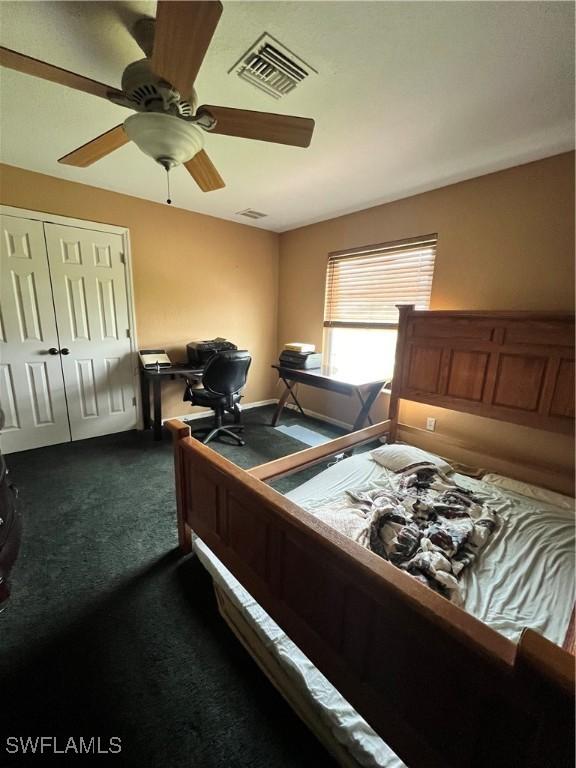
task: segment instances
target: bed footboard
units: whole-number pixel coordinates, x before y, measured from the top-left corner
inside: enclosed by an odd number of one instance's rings
[[[331,529],[255,477],[191,438],[185,425],[173,421],[169,425],[174,434],[178,507],[183,543],[187,547],[189,529],[193,529],[319,669],[411,768],[519,767],[571,766],[573,757],[574,657],[528,629],[517,646],[392,565]],[[259,468],[258,477],[279,475]]]

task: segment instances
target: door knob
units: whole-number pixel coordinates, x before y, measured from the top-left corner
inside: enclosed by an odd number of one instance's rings
[[[57,348],[53,347],[48,349],[48,353],[52,355],[56,355],[60,352],[59,351]]]
[[[68,355],[70,352],[71,351],[67,348],[62,348],[60,351],[61,354],[64,355]]]

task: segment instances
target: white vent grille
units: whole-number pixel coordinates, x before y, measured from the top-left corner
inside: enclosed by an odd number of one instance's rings
[[[267,214],[249,208],[239,212],[235,215],[240,215],[249,218],[254,219],[258,219],[263,218],[267,216]]]
[[[264,33],[234,65],[227,73],[235,72],[238,77],[258,88],[274,98],[279,99],[286,95],[299,85],[312,73],[317,73],[317,71],[268,33]]]

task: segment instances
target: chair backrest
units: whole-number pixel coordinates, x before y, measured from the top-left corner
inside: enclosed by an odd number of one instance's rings
[[[245,385],[249,368],[251,363],[251,355],[245,350],[230,350],[216,353],[207,363],[202,379],[202,385],[209,392],[224,396],[230,396],[240,391]]]

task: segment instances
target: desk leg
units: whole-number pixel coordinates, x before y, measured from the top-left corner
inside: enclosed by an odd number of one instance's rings
[[[282,381],[284,382],[286,389],[280,399],[276,410],[272,420],[272,426],[276,426],[280,417],[282,410],[288,399],[291,396],[298,409],[303,417],[307,417],[306,416],[294,392],[294,388],[297,383],[282,377]]]
[[[361,404],[361,408],[364,408],[365,404],[365,401],[362,395],[360,388],[357,388],[356,391]],[[372,419],[369,414],[370,413],[367,413],[365,419],[367,419],[368,423],[368,425],[373,425],[373,423]]]
[[[369,412],[374,402],[378,396],[382,388],[382,384],[377,384],[369,393],[367,398],[364,402],[353,425],[353,431],[360,429],[367,418],[369,418]],[[361,401],[363,400],[359,389],[356,390]]]
[[[274,427],[278,424],[282,411],[290,395],[290,389],[285,383],[285,389],[280,398],[271,422],[271,425]]]
[[[143,429],[146,430],[150,429],[151,425],[150,414],[150,388],[149,377],[142,373],[140,375],[141,393],[143,424]]]
[[[162,420],[161,397],[161,385],[160,376],[155,376],[153,380],[153,397],[154,419],[154,440],[158,441],[162,439]]]

